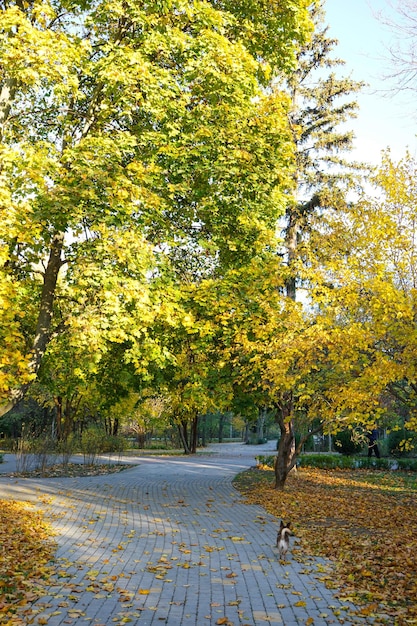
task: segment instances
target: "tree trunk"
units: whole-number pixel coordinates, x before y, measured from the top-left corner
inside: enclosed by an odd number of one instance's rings
[[[243,440],[245,444],[248,444],[249,442],[249,422],[247,421],[246,420],[245,424],[243,436]]]
[[[7,121],[9,117],[13,100],[15,96],[17,89],[18,83],[17,79],[13,78],[9,78],[4,81],[0,90],[0,142],[3,138],[4,134],[4,128]]]
[[[178,428],[180,439],[184,449],[184,454],[190,454],[190,449],[188,439],[188,432],[187,423],[185,420],[181,420],[183,421],[178,422]]]
[[[73,431],[74,417],[74,412],[71,401],[67,398],[65,401],[64,416],[63,433],[63,437],[66,442]]]
[[[288,222],[285,234],[285,241],[287,253],[287,261],[290,272],[285,284],[286,296],[294,301],[296,300],[296,280],[295,276],[291,270],[292,269],[292,265],[296,257],[297,251],[299,229],[298,216],[295,209],[289,211],[287,216]]]
[[[200,415],[196,414],[191,424],[191,434],[190,447],[190,451],[192,454],[196,454],[198,445],[198,426],[199,416]]]
[[[257,423],[257,443],[263,442],[265,438],[264,433],[265,421],[266,423],[267,409],[265,408],[261,408],[263,409],[259,409]]]
[[[56,433],[58,441],[62,441],[62,412],[63,414],[62,407],[62,398],[63,397],[59,396],[54,399],[56,411]]]
[[[207,445],[207,427],[206,429],[207,423],[207,415],[205,414],[204,413],[202,421],[201,436],[201,443],[202,447],[206,447]]]
[[[284,396],[277,407],[277,421],[280,428],[280,437],[277,454],[274,467],[275,475],[275,489],[284,490],[285,483],[289,473],[294,468],[296,461],[296,453],[293,414],[293,402],[292,393],[284,394]]]
[[[220,414],[219,418],[218,431],[218,443],[223,443],[223,433],[225,420],[225,416],[224,414]]]
[[[275,462],[274,471],[275,469],[275,488],[283,491],[288,475],[295,465],[296,458],[295,451],[295,439],[292,419],[290,422],[284,422],[282,425],[280,424],[281,435],[278,448],[278,453]]]
[[[63,232],[58,232],[53,238],[51,243],[49,260],[44,275],[44,280],[41,297],[40,307],[34,341],[32,351],[32,357],[30,363],[31,370],[34,374],[38,372],[42,358],[45,352],[50,339],[52,319],[53,315],[53,308],[59,271],[62,265],[62,261],[61,257],[63,245]]]

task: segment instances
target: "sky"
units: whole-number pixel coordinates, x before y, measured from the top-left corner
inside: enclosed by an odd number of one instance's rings
[[[329,35],[340,42],[334,50],[335,55],[344,60],[343,75],[358,81],[363,81],[368,84],[356,98],[360,107],[357,119],[349,122],[348,126],[355,134],[353,157],[358,160],[378,164],[383,150],[389,147],[394,160],[402,158],[407,150],[417,158],[417,107],[410,94],[387,95],[387,88],[394,87],[394,81],[385,78],[392,70],[388,58],[390,45],[394,43],[393,34],[378,16],[382,15],[393,18],[397,15],[395,9],[397,0],[325,0],[326,22],[329,26]]]

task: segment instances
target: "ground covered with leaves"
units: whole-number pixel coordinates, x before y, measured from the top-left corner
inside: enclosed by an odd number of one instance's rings
[[[38,512],[22,503],[0,500],[0,624],[12,624],[13,617],[18,607],[23,606],[39,597],[52,572],[49,563],[55,551],[55,544],[52,539],[52,531]]]
[[[17,609],[35,600],[42,595],[48,580],[54,573],[51,564],[56,546],[52,539],[53,532],[50,526],[45,523],[40,513],[23,503],[11,501],[0,500],[0,624],[14,624],[13,618]],[[64,465],[55,465],[28,472],[9,474],[14,477],[45,477],[92,476],[118,472],[133,466],[131,465],[115,464],[89,465],[71,463]]]
[[[400,625],[417,624],[417,578],[416,574],[417,534],[417,483],[416,474],[362,470],[329,470],[302,468],[289,478],[284,491],[274,490],[274,472],[266,469],[253,469],[238,476],[234,484],[246,497],[249,502],[258,504],[276,516],[292,523],[296,537],[294,556],[301,561],[307,553],[332,559],[335,569],[322,576],[327,585],[342,589],[342,597],[362,606],[361,613],[381,623]]]
[[[93,464],[69,463],[67,464],[58,464],[47,466],[44,468],[40,468],[29,471],[15,472],[7,475],[11,477],[40,477],[47,478],[70,477],[84,477],[102,475],[113,473],[117,473],[134,466],[131,464]]]

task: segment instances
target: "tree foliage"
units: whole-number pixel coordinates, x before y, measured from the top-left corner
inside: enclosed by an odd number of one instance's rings
[[[318,236],[321,242],[325,230],[327,244],[321,248],[323,272],[316,291],[316,297],[323,305],[324,316],[334,327],[334,333],[343,332],[346,344],[340,343],[340,363],[346,354],[350,366],[345,380],[330,399],[334,411],[355,410],[362,415],[377,415],[388,410],[390,406],[380,402],[383,393],[386,389],[409,408],[408,426],[415,429],[415,287],[415,230],[416,164],[409,154],[396,164],[386,152],[380,167],[373,177],[376,192],[365,195],[355,204],[346,208],[343,213],[327,213],[327,219],[318,225]]]
[[[157,315],[170,316],[169,305],[157,292],[164,286],[165,266],[175,250],[188,250],[211,266],[240,264],[268,240],[290,184],[289,173],[292,160],[291,136],[286,121],[286,96],[262,89],[275,76],[294,65],[296,45],[309,35],[310,25],[306,0],[277,3],[159,1],[144,3],[103,0],[97,3],[44,2],[3,2],[0,35],[0,61],[3,73],[0,86],[1,230],[1,293],[4,315],[1,321],[3,413],[21,397],[39,370],[51,339],[68,330],[71,342],[85,343],[96,356],[106,352],[109,343],[128,343],[126,352],[134,365],[165,359],[161,344],[150,341],[148,329]]]

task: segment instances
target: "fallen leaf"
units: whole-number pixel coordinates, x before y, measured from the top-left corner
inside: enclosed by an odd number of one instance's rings
[[[274,470],[257,470],[240,474],[234,484],[250,503],[259,505],[278,518],[294,520],[294,529],[303,547],[292,545],[298,560],[307,554],[323,557],[331,560],[331,567],[316,567],[323,575],[318,578],[329,588],[341,590],[344,599],[359,607],[362,615],[374,617],[375,622],[388,623],[417,624],[417,579],[415,575],[415,555],[417,551],[417,536],[415,532],[415,512],[417,508],[417,493],[415,476],[399,471],[350,470],[325,470],[302,467],[295,476],[289,476],[284,491],[277,491],[271,488],[274,480]]]

